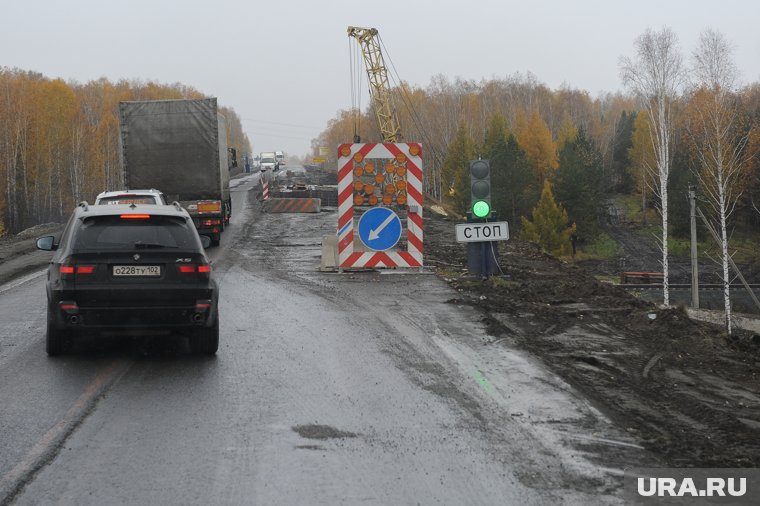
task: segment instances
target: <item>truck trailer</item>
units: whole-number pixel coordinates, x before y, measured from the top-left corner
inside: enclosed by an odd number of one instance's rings
[[[194,100],[129,101],[120,103],[121,156],[124,184],[126,188],[155,188],[164,193],[169,201],[178,201],[190,214],[199,233],[210,237],[213,244],[218,246],[221,234],[231,215],[231,202],[229,182],[229,169],[225,118],[217,112],[217,98]]]

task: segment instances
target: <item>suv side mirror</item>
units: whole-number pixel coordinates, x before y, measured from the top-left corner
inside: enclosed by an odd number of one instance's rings
[[[203,248],[206,249],[210,247],[211,243],[211,239],[209,236],[205,235],[201,235],[200,237]]]
[[[56,250],[57,246],[55,243],[55,236],[45,236],[37,239],[36,244],[37,248],[41,250],[50,251]]]

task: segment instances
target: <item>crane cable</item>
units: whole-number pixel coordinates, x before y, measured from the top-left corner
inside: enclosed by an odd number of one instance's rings
[[[352,37],[348,37],[349,51],[350,75],[351,97],[351,113],[353,117],[354,137],[354,142],[358,142],[360,138],[359,133],[361,122],[361,84],[362,76],[361,67],[360,48],[358,42],[352,46]]]
[[[434,161],[437,165],[442,166],[441,158],[438,152],[429,141],[427,134],[419,115],[412,102],[405,87],[401,86],[401,81],[392,59],[380,35],[377,35],[383,50],[391,65],[393,72],[390,76],[397,88],[401,90],[401,97],[402,101],[411,114],[412,119],[420,134],[423,140],[424,144],[428,146],[433,157]]]

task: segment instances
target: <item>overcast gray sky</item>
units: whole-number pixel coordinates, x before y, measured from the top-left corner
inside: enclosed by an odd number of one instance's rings
[[[402,80],[424,88],[436,74],[478,80],[530,72],[552,89],[565,85],[592,93],[621,91],[618,67],[619,56],[633,56],[633,40],[648,27],[659,29],[667,25],[677,33],[685,57],[691,53],[700,32],[708,26],[721,32],[736,46],[734,55],[743,83],[760,81],[760,13],[755,0],[533,0],[371,0],[117,0],[5,0],[0,3],[0,65],[36,71],[53,78],[85,82],[103,77],[116,81],[122,78],[186,84],[219,98],[220,104],[236,109],[256,152],[280,149],[298,157],[309,152],[310,142],[339,111],[351,107],[350,71],[347,26],[376,27]]]

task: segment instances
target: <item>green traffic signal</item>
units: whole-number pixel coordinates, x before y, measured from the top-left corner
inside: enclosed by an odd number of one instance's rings
[[[490,216],[490,205],[485,201],[480,200],[473,203],[472,207],[472,211],[473,215],[479,218],[484,218]]]
[[[490,164],[489,160],[470,160],[470,185],[471,207],[472,213],[475,217],[480,219],[490,217],[491,211],[491,193],[490,170]]]

